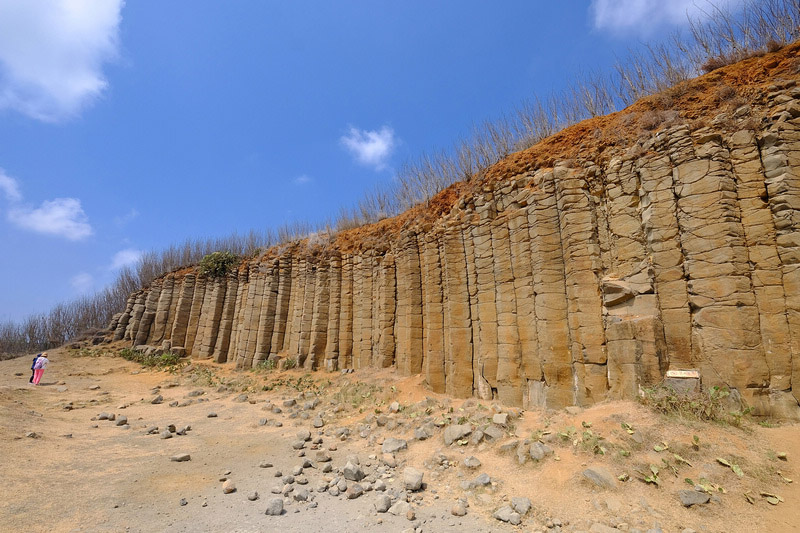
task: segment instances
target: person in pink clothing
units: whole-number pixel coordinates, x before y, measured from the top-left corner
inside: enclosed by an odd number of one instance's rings
[[[40,381],[46,367],[49,362],[46,351],[35,361],[34,367],[34,371],[33,384],[38,385]]]

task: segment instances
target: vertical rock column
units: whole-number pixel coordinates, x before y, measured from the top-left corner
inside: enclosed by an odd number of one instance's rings
[[[141,319],[138,325],[138,330],[135,332],[134,345],[145,345],[150,337],[153,322],[155,317],[162,286],[162,280],[155,280],[151,285],[144,302],[144,308]]]
[[[398,244],[396,261],[397,277],[397,322],[396,326],[397,344],[397,367],[400,372],[407,375],[415,372],[414,368],[422,369],[423,337],[422,281],[420,267],[420,258],[416,234],[410,233],[404,235]]]
[[[300,334],[302,327],[303,313],[305,301],[306,263],[305,259],[301,258],[294,258],[292,270],[292,282],[289,317],[286,334],[287,338],[286,345],[286,349],[287,357],[292,358],[299,362],[300,338]]]
[[[350,254],[342,255],[341,294],[341,301],[340,314],[338,368],[353,368],[354,319],[354,257]]]
[[[313,257],[305,260],[305,272],[304,279],[305,283],[302,309],[302,313],[300,321],[299,340],[297,351],[298,359],[297,361],[298,367],[305,366],[309,356],[313,315],[315,307],[315,302],[317,294],[317,274],[319,269],[316,261]]]
[[[770,131],[761,139],[760,146],[769,206],[776,231],[776,243],[782,266],[783,282],[786,299],[786,311],[791,337],[792,371],[792,392],[796,400],[800,401],[800,170],[800,121],[797,117],[797,101],[785,105],[793,105],[793,114],[779,108],[774,110],[774,114],[779,120],[771,126]],[[787,119],[787,113],[795,118]]]
[[[568,322],[571,334],[571,350],[578,405],[587,405],[603,400],[607,390],[607,359],[604,330],[602,320],[602,304],[597,274],[600,270],[600,250],[595,229],[596,225],[586,179],[581,170],[558,164],[554,170],[558,203],[560,228],[563,245],[566,289],[568,305]]]
[[[491,224],[495,215],[491,192],[486,190],[483,196],[476,199],[476,213],[472,230],[472,238],[477,287],[477,316],[473,320],[473,327],[477,318],[477,342],[475,348],[474,368],[476,381],[474,385],[478,396],[483,399],[493,399],[497,391],[498,337],[495,281],[494,276],[494,260],[492,247]]]
[[[354,368],[366,368],[370,366],[373,346],[372,341],[373,317],[372,313],[373,305],[373,268],[375,263],[374,252],[370,250],[361,253],[361,267],[359,273],[359,283],[360,291],[358,303],[354,302],[354,312],[359,319],[358,324],[359,328],[354,331],[354,363]],[[356,344],[359,352],[355,351]]]
[[[663,338],[663,328],[651,278],[651,268],[648,262],[641,213],[640,192],[642,188],[635,170],[633,158],[621,158],[610,161],[605,173],[605,207],[609,245],[608,276],[603,280],[612,282],[603,287],[623,287],[630,291],[622,297],[612,292],[604,296],[605,330],[607,340],[609,397],[614,399],[635,398],[641,386],[652,386],[662,379],[662,366],[666,369],[668,363],[666,347]]]
[[[445,343],[445,392],[450,395],[463,398],[472,396],[474,377],[473,325],[470,301],[470,284],[468,276],[468,263],[473,258],[467,256],[461,220],[457,220],[446,226],[442,239],[442,268],[444,299],[443,297],[444,308],[443,321],[446,338]]]
[[[136,336],[140,322],[144,312],[146,296],[147,296],[148,292],[144,290],[140,290],[135,295],[135,302],[131,311],[131,316],[123,338],[131,341],[135,341]]]
[[[228,344],[226,357],[228,361],[235,361],[238,366],[239,344],[243,329],[244,310],[249,284],[249,272],[248,263],[239,268],[237,275],[237,285],[235,297],[235,305],[232,322],[230,338]]]
[[[758,309],[761,338],[770,375],[770,391],[772,396],[779,395],[771,403],[784,401],[784,396],[791,396],[792,357],[791,336],[786,311],[786,295],[784,291],[781,260],[778,254],[775,229],[765,192],[764,173],[756,140],[752,131],[742,130],[733,135],[730,140],[731,160],[736,179],[736,188],[749,260],[752,267],[751,277]],[[797,405],[793,397],[792,402]]]
[[[564,259],[556,198],[556,190],[553,171],[543,171],[535,173],[531,198],[528,208],[529,226],[537,329],[538,353],[542,363],[545,402],[548,407],[560,407],[574,404],[576,400],[573,379],[570,350],[571,339],[567,322],[567,304]]]
[[[424,371],[427,383],[431,390],[438,393],[444,393],[446,389],[445,354],[443,323],[443,293],[442,270],[439,253],[439,236],[438,232],[431,231],[418,237],[420,245],[420,258],[422,289],[422,308],[423,312],[422,323],[424,327],[423,344],[424,362]],[[398,284],[403,282],[402,278],[398,277]]]
[[[194,347],[197,336],[201,312],[208,281],[206,277],[198,275],[195,282],[195,289],[192,298],[191,308],[187,328],[185,344],[184,345],[189,355],[193,354]]]
[[[271,341],[270,355],[281,353],[285,348],[285,342],[290,306],[290,300],[292,273],[292,259],[290,254],[284,254],[278,260],[278,280],[276,306],[276,313],[274,330]]]
[[[341,256],[335,255],[330,260],[328,321],[324,354],[324,360],[323,367],[328,371],[334,371],[338,369],[342,300],[342,263]]]
[[[374,365],[378,368],[386,368],[392,366],[395,361],[395,351],[396,345],[394,328],[396,320],[396,292],[397,285],[394,255],[389,251],[383,256],[378,268],[378,293],[375,299],[377,303],[377,314],[375,319],[378,335],[375,345]],[[421,366],[417,373],[421,371]]]
[[[675,369],[686,369],[694,367],[691,342],[691,316],[689,304],[687,283],[684,270],[684,254],[677,212],[677,200],[674,190],[673,170],[668,156],[661,154],[657,153],[638,160],[637,166],[640,182],[640,196],[646,251],[652,262],[657,298],[670,366]],[[664,143],[664,137],[659,134],[657,147]]]
[[[156,345],[161,343],[165,338],[165,333],[170,333],[167,329],[167,322],[170,306],[172,302],[174,283],[174,273],[169,273],[163,279],[162,286],[157,305],[151,333],[148,339],[148,344]]]
[[[250,368],[257,343],[258,327],[260,319],[260,305],[263,298],[263,289],[264,277],[255,261],[248,264],[248,280],[246,292],[243,296],[244,300],[244,309],[241,315],[241,323],[238,327],[238,339],[235,353],[237,368]]]
[[[497,363],[496,384],[498,397],[502,402],[511,405],[522,406],[523,388],[520,380],[521,366],[521,349],[517,319],[517,304],[515,288],[515,273],[512,266],[509,231],[505,212],[500,212],[491,225],[491,238],[497,323]],[[498,203],[502,203],[502,197],[509,192],[510,184],[499,196]]]
[[[134,293],[126,300],[126,307],[116,326],[112,340],[117,341],[123,339],[132,314],[136,299],[136,293]]]
[[[317,268],[315,285],[316,289],[314,296],[309,353],[305,367],[311,369],[318,369],[324,366],[324,361],[328,330],[328,323],[330,304],[330,282],[329,277],[330,265],[325,258],[319,260]]]
[[[539,352],[535,301],[533,287],[533,271],[527,207],[531,198],[531,191],[527,189],[528,179],[522,178],[519,182],[519,188],[513,195],[513,201],[508,214],[508,222],[511,264],[513,275],[514,296],[516,305],[516,316],[521,355],[521,380],[520,384],[523,406],[544,406],[545,400],[542,364]]]
[[[263,262],[259,267],[259,272],[261,272],[263,277],[263,292],[261,300],[256,342],[251,365],[245,360],[244,364],[245,368],[254,367],[269,356],[271,346],[274,327],[277,296],[278,274],[275,262]]]
[[[195,341],[193,352],[196,358],[209,358],[213,352],[219,330],[221,316],[225,298],[227,285],[226,278],[208,279],[208,283],[210,290],[206,291],[203,304],[201,311],[200,323]]]
[[[238,272],[234,271],[227,275],[226,285],[224,299],[219,322],[219,328],[216,340],[213,349],[214,362],[221,363],[227,362],[228,358],[229,348],[234,326],[234,316],[237,304],[238,284]]]
[[[672,135],[676,144],[670,155],[676,165],[674,173],[678,208],[678,215],[686,261],[690,302],[693,309],[692,332],[694,357],[701,362],[705,384],[710,385],[727,384],[738,389],[742,396],[751,400],[753,389],[768,385],[769,378],[760,337],[758,313],[749,275],[749,261],[740,219],[735,183],[718,138],[699,137],[696,148],[684,129]]]
[[[188,273],[183,277],[177,298],[177,303],[175,311],[175,318],[172,325],[170,336],[173,346],[181,347],[185,347],[186,336],[193,295],[194,293],[196,277],[194,273]]]

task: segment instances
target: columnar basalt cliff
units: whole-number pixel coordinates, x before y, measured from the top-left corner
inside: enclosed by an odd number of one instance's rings
[[[435,215],[409,214],[317,244],[305,242],[273,249],[222,279],[205,278],[190,268],[168,274],[129,298],[126,310],[114,320],[115,337],[139,345],[183,347],[188,355],[249,368],[269,358],[294,358],[302,368],[327,370],[393,366],[405,374],[423,373],[431,390],[460,397],[496,398],[510,405],[555,407],[637,396],[641,387],[658,383],[667,369],[699,369],[705,386],[724,385],[736,390],[758,414],[797,418],[800,395],[800,93],[795,46],[776,58],[754,58],[736,70],[714,73],[675,90],[673,104],[678,113],[657,110],[658,96],[622,112],[582,124],[496,165],[479,183],[462,185],[442,194]],[[718,86],[733,87],[738,94],[734,103],[707,94]],[[662,129],[642,129],[642,120],[669,120]],[[699,91],[711,105],[690,108]]]

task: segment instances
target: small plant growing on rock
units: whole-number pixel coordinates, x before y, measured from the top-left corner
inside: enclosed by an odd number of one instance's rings
[[[218,278],[223,277],[233,270],[233,268],[239,264],[240,258],[231,252],[227,251],[217,251],[203,257],[199,264],[199,273],[213,278]]]

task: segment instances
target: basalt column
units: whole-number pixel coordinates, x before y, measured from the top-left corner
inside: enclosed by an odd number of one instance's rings
[[[175,313],[175,318],[173,322],[170,337],[173,346],[185,347],[187,329],[195,286],[196,277],[194,273],[187,273],[182,280],[177,299],[177,303]]]
[[[576,401],[570,352],[571,339],[567,321],[567,305],[564,257],[555,188],[555,179],[552,171],[538,171],[534,177],[531,200],[528,211],[535,305],[537,317],[537,332],[538,352],[541,360],[544,380],[544,403],[548,406],[573,405]]]
[[[397,291],[397,368],[405,374],[418,373],[422,370],[423,341],[423,324],[422,283],[420,267],[420,258],[416,235],[412,233],[404,235],[398,246],[396,264],[398,280]]]
[[[798,117],[796,100],[787,102],[783,95],[783,103],[772,109],[772,116],[779,118],[760,141],[762,163],[764,168],[766,189],[769,207],[776,232],[776,241],[779,257],[781,261],[784,290],[786,297],[786,311],[791,337],[792,371],[792,394],[800,402],[800,169],[800,121]],[[792,105],[794,113],[786,111]]]
[[[391,251],[387,251],[383,256],[377,266],[378,270],[377,296],[375,300],[377,305],[374,323],[377,328],[374,349],[374,366],[378,368],[387,368],[395,364],[395,351],[396,345],[394,328],[396,320],[396,295],[397,291],[395,259]],[[421,361],[422,357],[420,354],[420,369],[414,373],[421,372]]]
[[[597,226],[589,195],[589,186],[581,169],[570,168],[564,165],[555,167],[554,171],[560,230],[563,241],[564,264],[568,310],[567,321],[570,328],[573,375],[576,385],[576,400],[579,405],[587,405],[604,399],[607,391],[607,359],[600,290],[597,274],[601,269],[599,244],[595,230]]]
[[[340,255],[335,255],[330,259],[329,288],[329,298],[328,319],[323,368],[329,371],[334,371],[338,369],[341,326],[342,294],[342,261]]]
[[[752,396],[752,389],[764,387],[770,379],[760,339],[759,320],[749,274],[749,261],[739,214],[735,181],[715,139],[700,138],[696,148],[687,128],[673,133],[670,154],[673,161],[678,211],[678,220],[681,230],[691,308],[695,310],[692,319],[692,344],[695,360],[702,361],[701,366],[707,386],[726,383],[736,387],[743,396]]]
[[[497,323],[497,396],[505,404],[522,406],[523,392],[520,380],[522,355],[517,318],[517,302],[514,283],[515,273],[512,268],[508,223],[505,212],[501,212],[491,225],[491,239]]]
[[[419,237],[420,251],[420,261],[422,281],[422,323],[424,327],[423,344],[424,359],[425,363],[423,368],[428,386],[435,392],[443,394],[446,390],[445,350],[443,323],[444,322],[442,269],[440,258],[439,232],[430,232]]]
[[[233,329],[235,309],[236,308],[238,289],[238,273],[235,271],[227,275],[225,294],[219,324],[219,328],[215,344],[213,350],[213,355],[215,362],[222,363],[228,360],[229,347]]]
[[[521,378],[520,385],[523,405],[527,407],[534,406],[543,406],[546,402],[541,358],[538,348],[537,322],[534,289],[533,272],[528,211],[531,200],[531,191],[527,187],[531,179],[525,177],[516,184],[518,188],[513,195],[509,193],[508,220],[509,242],[516,314],[521,360]]]
[[[292,274],[292,264],[291,257],[287,255],[279,257],[278,264],[278,280],[276,306],[276,314],[274,330],[271,340],[271,344],[270,355],[281,353],[285,348],[286,333],[290,307],[290,298]]]
[[[473,327],[477,326],[474,364],[475,378],[474,388],[481,399],[493,399],[497,393],[498,343],[496,297],[491,229],[491,224],[495,214],[490,191],[486,191],[483,196],[476,199],[476,215],[474,215],[471,231],[476,282],[477,315],[473,321]]]
[[[330,304],[330,263],[324,258],[319,262],[316,274],[315,289],[311,326],[311,334],[308,358],[305,366],[309,369],[317,369],[324,368],[324,362],[327,339]]]

